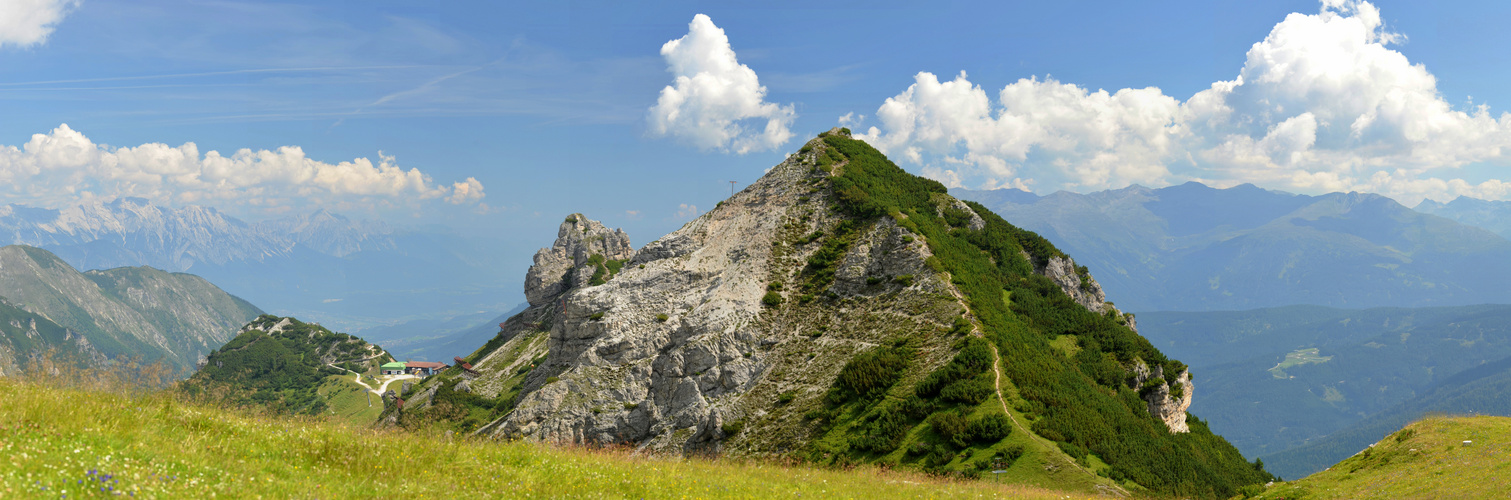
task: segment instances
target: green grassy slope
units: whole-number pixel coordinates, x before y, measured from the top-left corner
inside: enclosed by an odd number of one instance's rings
[[[334,417],[358,425],[369,425],[375,422],[384,409],[384,403],[379,395],[373,394],[365,387],[356,383],[352,374],[347,374],[327,376],[316,389],[318,396],[325,399],[325,411],[320,415]]]
[[[969,205],[986,223],[979,231],[966,228],[971,214],[951,206],[940,183],[906,173],[870,146],[843,133],[829,133],[808,147],[824,147],[814,169],[836,168],[830,187],[839,199],[838,210],[860,223],[888,216],[926,241],[933,254],[929,265],[951,276],[970,312],[957,323],[956,332],[978,332],[959,341],[960,353],[948,364],[917,381],[903,379],[917,339],[907,337],[858,355],[842,370],[822,410],[810,416],[823,422],[823,435],[808,448],[808,458],[825,462],[882,462],[960,473],[986,470],[1028,442],[1002,441],[974,431],[1010,405],[1037,436],[1050,440],[1081,467],[1094,470],[1133,489],[1206,497],[1228,497],[1243,487],[1268,480],[1270,476],[1192,416],[1190,433],[1172,435],[1160,421],[1150,417],[1138,390],[1127,386],[1130,365],[1139,362],[1163,366],[1166,373],[1179,373],[1185,365],[1170,359],[1125,325],[1115,311],[1097,315],[1076,304],[1053,282],[1033,271],[1052,257],[1064,255],[1044,238],[1013,226],[978,204]],[[995,368],[1016,390],[1016,397],[990,408]],[[823,251],[810,260],[809,280],[824,280]],[[1075,337],[1074,356],[1051,343],[1065,336]],[[825,237],[844,253],[844,230]]]
[[[1506,459],[1511,450],[1511,418],[1501,417],[1427,418],[1412,424],[1326,470],[1297,481],[1275,484],[1256,498],[1296,500],[1302,499],[1503,498],[1511,488],[1511,460]]]
[[[89,392],[32,384],[0,377],[0,392],[7,394],[7,404],[0,406],[0,485],[0,496],[24,498],[77,498],[119,496],[135,498],[366,498],[446,495],[491,498],[973,498],[1068,499],[1093,497],[1037,488],[944,480],[923,475],[862,468],[846,471],[736,462],[637,458],[624,451],[560,449],[538,444],[468,440],[427,433],[383,432],[310,417],[279,417],[184,402],[174,393]]]

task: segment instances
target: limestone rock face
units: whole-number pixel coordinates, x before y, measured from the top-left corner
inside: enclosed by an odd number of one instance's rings
[[[1186,422],[1186,411],[1190,407],[1194,390],[1189,370],[1183,370],[1175,382],[1182,388],[1180,396],[1172,399],[1168,385],[1158,390],[1158,394],[1151,395],[1150,414],[1163,421],[1172,432],[1179,433],[1189,432],[1189,428]]]
[[[985,220],[980,217],[977,213],[961,200],[953,198],[947,198],[945,201],[950,207],[956,210],[965,212],[969,214],[969,219],[964,228],[974,231],[982,229],[985,225]],[[944,207],[939,207],[939,216],[944,216]]]
[[[779,393],[791,393],[800,401],[821,399],[846,360],[904,332],[945,330],[963,311],[947,280],[924,263],[931,254],[926,243],[888,217],[859,225],[829,284],[819,290],[799,290],[799,275],[808,258],[823,245],[807,235],[832,233],[843,218],[832,212],[828,193],[815,187],[828,174],[812,166],[813,159],[795,155],[752,185],[676,231],[632,253],[626,239],[579,215],[563,226],[555,246],[538,254],[526,284],[532,306],[520,316],[538,318],[516,332],[506,323],[504,337],[521,338],[538,330],[549,330],[548,356],[524,381],[514,410],[477,433],[555,442],[628,443],[652,453],[686,453],[698,450],[719,451],[732,442],[745,454],[780,453],[801,441],[798,431],[776,432],[770,427],[805,422],[801,414],[771,415],[800,405],[774,406]],[[572,267],[594,251],[615,259],[630,256],[620,272],[601,285],[589,286]],[[954,351],[944,338],[920,351],[921,370],[944,364]],[[771,291],[782,298],[783,307],[763,305],[763,299]],[[740,436],[732,436],[725,423],[744,423]],[[497,353],[478,362],[480,368],[508,355]],[[604,246],[577,250],[600,242],[591,237],[602,234]]]
[[[1184,370],[1170,383],[1158,385],[1142,395],[1148,405],[1147,409],[1151,415],[1165,423],[1172,433],[1190,432],[1186,419],[1186,412],[1190,407],[1194,390],[1189,370]],[[1155,366],[1152,370],[1140,360],[1132,369],[1135,376],[1133,388],[1141,388],[1146,381],[1157,378],[1164,379],[1163,367]],[[1171,386],[1179,387],[1180,395],[1172,395]]]
[[[609,260],[629,260],[635,252],[626,233],[619,229],[610,230],[598,221],[589,220],[581,214],[572,214],[559,226],[557,239],[551,248],[539,250],[534,257],[534,263],[526,275],[525,291],[527,299],[532,306],[538,306],[557,297],[566,290],[585,284],[592,274],[590,269],[584,277],[581,269],[593,255],[600,255]]]
[[[721,418],[709,404],[721,394],[746,391],[767,365],[749,356],[765,333],[743,328],[761,313],[772,241],[784,225],[784,206],[796,201],[795,182],[778,182],[769,176],[715,210],[651,245],[625,265],[620,274],[601,286],[583,287],[582,273],[568,273],[568,266],[586,262],[588,245],[603,244],[593,249],[618,258],[632,255],[625,239],[592,240],[593,235],[623,236],[595,229],[603,226],[583,218],[563,224],[554,248],[540,251],[526,281],[532,306],[558,293],[562,299],[550,331],[548,356],[543,369],[531,373],[515,411],[494,431],[550,441],[591,442],[634,442],[681,433],[681,441],[706,441],[718,437]]]
[[[1077,270],[1074,260],[1066,257],[1051,257],[1041,273],[1058,284],[1062,290],[1079,304],[1094,312],[1103,312],[1106,296],[1099,283],[1088,273],[1083,278]]]

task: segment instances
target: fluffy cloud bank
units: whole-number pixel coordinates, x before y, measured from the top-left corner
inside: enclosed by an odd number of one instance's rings
[[[701,149],[717,149],[742,153],[775,149],[793,137],[789,125],[795,117],[794,107],[765,102],[766,88],[759,83],[756,73],[747,66],[739,63],[726,34],[705,15],[697,14],[690,24],[688,34],[662,45],[661,52],[675,78],[673,84],[662,89],[656,105],[649,110],[647,121],[652,135],[672,136]]]
[[[1249,50],[1245,64],[1235,80],[1220,81],[1182,102],[1154,88],[1093,91],[1051,79],[1023,79],[1002,88],[993,100],[963,73],[944,83],[931,73],[919,73],[907,91],[886,100],[874,116],[881,124],[858,135],[882,150],[923,166],[927,174],[956,185],[1084,190],[1118,187],[1132,183],[1163,185],[1190,179],[1226,186],[1244,182],[1308,192],[1361,190],[1386,194],[1411,204],[1425,197],[1448,199],[1461,195],[1500,200],[1511,196],[1511,184],[1494,180],[1476,184],[1449,178],[1459,166],[1483,162],[1504,163],[1511,146],[1511,115],[1492,116],[1485,106],[1456,111],[1437,91],[1435,76],[1391,47],[1405,38],[1386,29],[1375,5],[1358,0],[1323,0],[1318,14],[1290,14]]]
[[[401,206],[419,200],[441,199],[452,204],[473,204],[484,198],[483,185],[473,178],[447,186],[437,184],[417,169],[406,170],[396,165],[393,157],[380,155],[378,164],[366,158],[332,164],[307,158],[299,147],[285,146],[274,151],[242,149],[227,157],[214,150],[201,154],[193,142],[175,147],[159,143],[117,148],[97,144],[65,124],[46,134],[35,134],[24,146],[0,146],[0,195],[12,201],[54,207],[92,199],[125,196],[143,197],[160,203],[235,204],[270,208],[307,205],[337,206],[342,203],[375,202]]]
[[[41,43],[52,33],[58,23],[75,7],[79,4],[79,0],[0,0],[0,49],[10,45],[25,47]]]

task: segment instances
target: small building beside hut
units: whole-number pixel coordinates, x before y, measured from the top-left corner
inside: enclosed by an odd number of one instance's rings
[[[439,373],[448,367],[448,365],[438,362],[412,361],[405,363],[406,372],[414,375],[425,376],[431,376]]]
[[[406,363],[394,361],[396,362],[384,363],[380,368],[383,375],[397,375],[404,374],[406,370]]]

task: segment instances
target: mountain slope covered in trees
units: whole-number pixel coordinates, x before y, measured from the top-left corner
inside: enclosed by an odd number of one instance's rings
[[[208,397],[235,405],[259,405],[280,413],[319,414],[326,410],[328,403],[318,390],[327,377],[365,372],[393,359],[384,350],[357,337],[331,331],[319,325],[271,315],[262,315],[243,327],[238,335],[222,347],[210,353],[203,367],[181,385],[181,389],[192,395]]]

